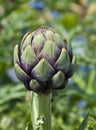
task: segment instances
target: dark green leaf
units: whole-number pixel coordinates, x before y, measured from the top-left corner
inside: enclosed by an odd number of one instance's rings
[[[87,126],[88,118],[89,114],[87,114],[83,121],[82,121],[80,126],[79,126],[78,130],[85,130],[86,126]]]

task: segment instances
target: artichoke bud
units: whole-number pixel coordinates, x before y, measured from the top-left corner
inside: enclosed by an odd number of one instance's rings
[[[60,35],[50,28],[48,28],[42,27],[30,33],[25,34],[20,44],[15,46],[14,51],[14,66],[16,74],[19,80],[22,81],[27,89],[33,91],[37,93],[42,92],[40,93],[45,93],[49,91],[47,90],[57,89],[61,89],[65,87],[67,82],[69,78],[73,75],[74,71],[75,57],[74,57],[72,52],[72,48],[70,49],[60,36]]]

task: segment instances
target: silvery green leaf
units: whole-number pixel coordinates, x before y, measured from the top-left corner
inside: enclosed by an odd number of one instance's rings
[[[54,66],[55,66],[57,70],[63,70],[67,68],[70,64],[70,59],[68,53],[65,48],[63,48],[61,53]]]
[[[46,81],[53,75],[54,71],[54,70],[50,64],[44,59],[41,59],[39,63],[36,65],[32,71],[32,74],[34,78],[40,81]]]
[[[14,67],[16,74],[16,75],[18,78],[20,80],[24,82],[28,81],[30,78],[24,71],[16,62],[14,66]]]
[[[53,76],[52,81],[52,88],[57,88],[61,86],[64,82],[65,78],[65,75],[60,71],[59,71]]]

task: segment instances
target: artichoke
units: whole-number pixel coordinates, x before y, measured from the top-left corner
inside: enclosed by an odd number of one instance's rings
[[[27,89],[33,91],[37,93],[45,93],[49,91],[49,90],[58,89],[63,89],[68,81],[69,78],[73,75],[74,71],[75,56],[73,56],[72,48],[64,41],[56,31],[51,28],[42,27],[36,30],[31,33],[27,33],[23,38],[20,44],[15,46],[14,51],[14,66],[16,74],[19,80],[22,81]]]

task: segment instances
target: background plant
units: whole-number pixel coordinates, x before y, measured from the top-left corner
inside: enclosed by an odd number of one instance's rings
[[[68,130],[66,129],[74,130],[78,129],[82,121],[89,111],[88,122],[85,130],[95,130],[96,128],[96,80],[96,49],[95,45],[96,39],[96,2],[92,0],[59,0],[61,1],[55,0],[36,1],[24,0],[26,1],[20,0],[15,1],[11,0],[8,1],[4,0],[0,0],[0,130],[11,130],[16,129],[20,130],[27,127],[30,123],[30,93],[25,90],[23,85],[19,83],[14,74],[12,56],[13,48],[17,43],[21,41],[22,37],[26,32],[30,31],[30,32],[36,29],[41,26],[51,26],[63,36],[67,38],[71,43],[75,54],[77,58],[77,64],[76,71],[72,79],[71,79],[67,88],[54,95],[53,109],[52,118],[52,130]],[[59,96],[62,92],[63,96]],[[57,94],[59,97],[57,98]]]

